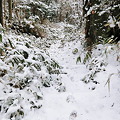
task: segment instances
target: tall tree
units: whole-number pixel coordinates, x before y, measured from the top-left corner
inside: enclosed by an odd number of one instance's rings
[[[9,10],[9,22],[11,22],[12,18],[12,0],[8,0]]]
[[[3,26],[3,11],[2,0],[0,0],[0,22]]]
[[[6,0],[4,0],[4,27],[6,27]]]

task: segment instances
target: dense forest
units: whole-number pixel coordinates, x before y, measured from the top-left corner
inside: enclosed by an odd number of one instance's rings
[[[120,116],[119,99],[120,101],[120,54],[120,0],[0,0],[0,116],[1,120],[75,120],[119,120]]]
[[[0,22],[5,28],[18,29],[18,31],[27,33],[29,34],[30,33],[36,36],[37,37],[45,37],[42,34],[35,25],[37,24],[43,24],[46,22],[56,22],[54,23],[61,22],[66,22],[70,24],[77,25],[80,30],[82,25],[84,26],[83,31],[85,28],[85,35],[86,41],[88,46],[91,45],[102,42],[109,42],[107,41],[110,37],[112,39],[111,43],[116,42],[120,41],[119,27],[120,29],[120,16],[119,9],[120,5],[119,0],[114,0],[110,1],[106,0],[100,1],[102,0],[78,0],[73,1],[71,0],[67,1],[55,0],[37,0],[33,1],[27,0],[29,1],[24,1],[8,0],[8,2],[4,0],[4,1],[1,0],[0,5]],[[35,29],[31,29],[30,26],[32,23],[33,27],[35,26]],[[28,24],[27,21],[31,21],[31,24]]]

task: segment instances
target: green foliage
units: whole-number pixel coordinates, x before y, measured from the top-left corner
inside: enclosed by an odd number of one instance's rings
[[[49,6],[50,4],[50,2],[51,4],[53,0],[39,0]]]
[[[9,38],[7,42],[6,41],[6,46],[8,46],[12,48],[13,49],[8,50],[7,55],[6,53],[6,58],[5,60],[7,65],[11,64],[13,70],[14,68],[15,70],[15,74],[13,71],[13,75],[11,79],[13,79],[13,86],[16,88],[24,89],[30,82],[31,81],[36,77],[38,77],[39,79],[39,75],[43,68],[44,67],[46,73],[45,74],[43,78],[41,75],[41,81],[44,87],[45,86],[51,86],[52,77],[49,77],[53,74],[60,74],[61,72],[59,64],[54,60],[48,57],[50,56],[46,55],[45,56],[45,52],[39,52],[35,50],[34,50],[32,46],[30,47],[29,43],[26,41],[25,43],[21,43],[19,40],[17,41],[13,44],[13,40],[12,42]],[[27,71],[31,73],[30,75],[26,74],[25,74],[21,77],[22,74]],[[31,56],[31,52],[29,51],[31,51],[36,54],[34,54],[33,53],[32,58],[30,58]],[[26,45],[27,43],[27,47]],[[17,44],[17,48],[16,46]]]
[[[57,62],[54,59],[50,58],[49,54],[39,48],[36,47],[36,39],[31,40],[31,36],[29,40],[28,37],[19,36],[16,39],[16,36],[14,36],[8,35],[4,37],[7,38],[1,42],[4,44],[1,44],[0,54],[2,55],[0,61],[0,73],[1,81],[0,79],[2,94],[6,94],[6,98],[0,99],[0,112],[8,117],[8,119],[13,119],[18,120],[23,119],[25,114],[28,114],[24,111],[31,110],[39,109],[42,107],[42,103],[43,97],[41,89],[44,87],[49,87],[53,86],[58,92],[62,88],[62,84],[60,75],[62,72],[61,68]],[[5,87],[3,84],[5,80]],[[3,52],[5,53],[3,56]]]
[[[80,62],[81,64],[81,57],[79,57],[81,56],[77,57],[76,63]]]
[[[9,46],[12,48],[14,48],[14,46],[11,40],[9,39],[8,38]]]
[[[52,1],[44,1],[40,2],[39,1],[35,2],[30,3],[30,5],[29,5],[31,8],[31,15],[32,13],[35,17],[35,15],[39,16],[41,20],[46,19],[46,18],[50,20],[51,20],[56,16],[55,9],[56,8],[51,8],[53,7],[49,6],[51,2]]]
[[[11,113],[10,118],[11,119],[15,118],[13,119],[19,119],[24,117],[24,111],[20,109],[16,110],[15,112]]]
[[[91,52],[88,51],[85,56],[83,60],[84,65],[91,57]]]

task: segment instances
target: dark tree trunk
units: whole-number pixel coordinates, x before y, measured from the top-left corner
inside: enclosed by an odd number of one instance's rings
[[[12,18],[12,0],[8,0],[9,10],[9,22],[11,22]]]
[[[2,4],[2,0],[0,0],[0,22],[3,26],[3,9],[2,11],[3,7]]]

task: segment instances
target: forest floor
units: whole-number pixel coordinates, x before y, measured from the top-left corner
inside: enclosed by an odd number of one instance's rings
[[[40,76],[39,73],[43,74],[41,71],[35,72],[39,75],[34,78],[32,83],[31,83],[25,88],[21,90],[12,87],[8,85],[7,81],[3,80],[9,78],[8,74],[1,80],[0,85],[1,93],[0,100],[1,106],[4,102],[3,108],[1,107],[2,112],[0,114],[1,120],[10,120],[9,117],[11,113],[15,113],[15,117],[10,119],[13,120],[57,120],[120,120],[120,72],[119,63],[120,58],[119,56],[120,44],[108,44],[102,45],[100,44],[93,48],[91,56],[84,50],[83,43],[84,34],[78,34],[78,36],[72,35],[72,39],[65,40],[71,33],[65,38],[65,34],[63,31],[63,26],[52,30],[55,31],[54,35],[58,36],[58,33],[60,37],[55,40],[47,40],[43,39],[43,41],[34,37],[30,36],[29,38],[24,36],[11,33],[3,37],[5,40],[10,39],[17,47],[9,48],[12,52],[11,51],[10,56],[15,51],[22,51],[24,50],[31,54],[29,56],[24,62],[36,62],[31,60],[32,56],[37,58],[34,53],[40,52],[43,49],[48,53],[51,58],[58,62],[59,65],[63,67],[62,69],[63,73],[59,77],[62,83],[61,87],[58,92],[54,87],[41,87],[41,89],[43,100],[38,101],[34,97],[34,93],[30,91],[36,91],[37,94],[41,94],[39,88],[34,88],[40,84],[40,80],[35,79]],[[32,74],[31,75],[28,67],[24,68],[25,73],[18,74],[23,80],[25,75],[29,74],[29,78]],[[35,104],[41,104],[42,102],[42,107],[39,109],[35,108],[31,110],[31,104]],[[20,109],[24,110],[24,117],[19,117],[18,113]],[[4,68],[3,64],[9,68],[9,66],[1,60],[0,62],[1,66],[0,67]],[[28,49],[25,45],[27,42],[32,43]],[[8,107],[7,112],[4,112],[6,107]],[[8,99],[12,99],[13,103]],[[17,110],[17,114],[13,111]],[[29,102],[33,100],[34,102],[31,103]],[[45,52],[41,52],[43,54]],[[18,114],[18,118],[16,117]],[[16,77],[15,80],[16,83]]]
[[[76,63],[77,56],[79,55],[80,51],[83,51],[81,45],[81,40],[75,40],[73,41],[62,44],[61,41],[57,41],[56,43],[52,44],[48,51],[50,55],[50,57],[54,58],[63,68],[63,71],[67,73],[68,74],[65,74],[61,75],[61,79],[65,87],[63,87],[59,93],[54,89],[52,88],[45,88],[43,91],[44,95],[44,99],[43,106],[39,112],[35,112],[29,116],[28,117],[29,119],[34,115],[35,120],[88,120],[119,120],[120,116],[120,86],[120,80],[118,75],[116,74],[112,75],[110,74],[115,73],[119,70],[119,65],[116,60],[113,64],[110,55],[111,57],[112,53],[109,54],[110,60],[110,61],[106,67],[106,71],[98,73],[95,79],[100,83],[96,84],[91,82],[87,84],[82,81],[83,78],[90,72],[87,68],[85,64],[81,63]],[[109,89],[109,83],[106,84],[107,80],[110,75],[111,75],[110,82],[110,92]],[[77,48],[79,53],[73,54],[73,50]],[[99,57],[99,53],[97,53],[95,57]],[[95,53],[97,52],[99,51],[95,51]],[[102,49],[101,46],[99,47]],[[107,57],[106,60],[104,61],[107,61]]]

